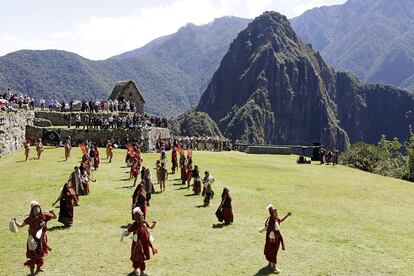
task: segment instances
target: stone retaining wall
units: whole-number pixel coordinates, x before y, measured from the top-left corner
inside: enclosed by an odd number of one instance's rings
[[[257,154],[273,154],[288,155],[292,154],[292,148],[290,147],[283,147],[265,146],[248,146],[246,150],[246,153]]]
[[[32,126],[34,119],[34,112],[32,111],[19,110],[15,112],[0,112],[0,157],[12,152],[22,147],[23,143],[25,139],[25,129],[26,125]]]
[[[60,140],[65,139],[70,136],[72,140],[73,145],[77,145],[87,140],[89,140],[103,147],[108,139],[113,139],[115,143],[122,146],[130,142],[142,142],[143,146],[143,151],[155,151],[155,145],[158,138],[170,138],[170,130],[165,128],[152,128],[151,130],[142,132],[138,130],[118,129],[102,129],[90,130],[58,128],[46,128],[30,126],[27,126],[26,131],[26,137],[31,140],[34,140],[38,138],[44,138],[49,132],[55,132],[60,138]]]

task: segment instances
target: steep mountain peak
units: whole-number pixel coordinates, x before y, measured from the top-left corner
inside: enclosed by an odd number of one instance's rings
[[[196,111],[206,112],[218,125],[222,133],[227,137],[249,143],[280,144],[308,144],[314,142],[322,142],[325,146],[333,148],[343,148],[351,142],[360,141],[375,142],[381,134],[406,139],[408,126],[414,119],[411,114],[414,107],[414,98],[407,93],[390,87],[378,85],[364,85],[351,75],[344,73],[335,73],[311,47],[300,40],[293,30],[285,16],[275,12],[265,12],[250,23],[248,27],[234,40],[202,97]]]
[[[283,15],[277,12],[271,11],[266,11],[261,15],[255,18],[249,25],[248,29],[255,33],[266,35],[262,37],[264,42],[269,39],[273,37],[288,38],[295,42],[299,41],[298,40],[297,36],[293,30],[288,19]]]
[[[329,87],[325,86],[324,80],[334,78],[329,68],[323,61],[320,56],[298,38],[286,17],[276,12],[266,12],[253,20],[244,31],[240,32],[236,39],[231,45],[229,51],[223,59],[219,68],[213,77],[197,108],[198,111],[207,112],[217,123],[224,134],[234,139],[240,139],[248,142],[281,144],[323,141],[328,145],[344,146],[348,141],[347,136],[338,125],[335,116],[335,107],[329,95]]]

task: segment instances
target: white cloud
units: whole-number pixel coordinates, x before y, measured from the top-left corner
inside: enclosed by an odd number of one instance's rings
[[[44,41],[37,38],[33,41],[26,41],[16,38],[7,40],[3,36],[2,43],[2,52],[23,48],[42,49],[54,47],[74,52],[86,57],[94,59],[103,59],[113,55],[137,48],[160,36],[172,33],[187,23],[204,24],[209,22],[218,17],[230,15],[248,18],[253,18],[268,10],[274,10],[285,14],[289,17],[297,16],[307,9],[317,6],[345,2],[345,0],[196,0],[174,0],[166,4],[144,8],[139,10],[125,9],[127,15],[116,17],[107,17],[92,15],[85,21],[81,22],[69,29],[51,33],[39,35]]]
[[[10,35],[3,35],[0,39],[0,45],[2,45],[2,49],[4,52],[4,54],[14,51],[17,49],[31,49],[35,50],[42,49],[51,49],[56,47],[56,43],[54,41],[46,40],[26,40]]]

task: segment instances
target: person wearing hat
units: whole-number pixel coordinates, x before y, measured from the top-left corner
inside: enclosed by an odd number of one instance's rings
[[[134,207],[133,212],[134,222],[124,232],[125,236],[130,235],[128,234],[133,233],[133,236],[131,248],[131,255],[130,259],[132,262],[133,270],[132,274],[138,275],[140,269],[140,275],[145,275],[144,272],[146,268],[145,261],[150,260],[150,247],[154,255],[158,253],[158,251],[152,244],[151,240],[151,236],[148,229],[152,229],[156,226],[156,221],[153,221],[151,226],[144,219],[143,213],[139,207]]]
[[[16,226],[21,228],[27,225],[29,226],[28,232],[29,236],[27,243],[26,257],[29,259],[23,264],[30,268],[31,275],[35,275],[37,273],[41,271],[44,265],[44,261],[43,257],[47,256],[50,249],[47,244],[47,240],[48,241],[46,232],[47,228],[46,225],[48,221],[57,217],[53,210],[49,212],[42,212],[40,205],[37,201],[31,201],[31,210],[29,216],[20,225],[16,220]],[[34,270],[36,265],[36,271]]]
[[[264,252],[266,259],[269,263],[268,265],[272,271],[278,273],[282,271],[276,267],[277,261],[277,255],[280,245],[282,245],[282,250],[285,250],[284,241],[283,243],[283,238],[280,231],[280,223],[291,215],[290,211],[287,215],[281,219],[279,218],[277,213],[277,209],[270,205],[266,208],[269,212],[269,216],[265,223],[266,237]]]

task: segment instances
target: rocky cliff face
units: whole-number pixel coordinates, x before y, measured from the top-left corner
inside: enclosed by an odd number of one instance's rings
[[[326,144],[344,146],[348,141],[348,137],[338,124],[336,114],[336,107],[329,94],[331,87],[325,85],[323,75],[328,80],[332,80],[333,73],[318,55],[308,46],[302,43],[290,26],[286,17],[274,12],[268,12],[257,18],[241,33],[230,47],[229,51],[222,61],[210,84],[202,97],[197,109],[206,112],[217,122],[224,135],[236,139],[240,139],[247,142],[273,144],[298,144],[322,141]]]
[[[408,93],[385,86],[365,86],[351,76],[341,73],[335,73],[311,47],[300,40],[291,27],[286,17],[275,12],[267,12],[253,20],[231,45],[198,105],[197,110],[208,113],[217,124],[226,137],[252,143],[279,144],[300,144],[320,142],[327,146],[341,148],[356,140],[374,141],[383,133],[391,133],[390,136],[402,135],[407,132],[410,118],[410,110],[414,109],[414,100]],[[382,122],[371,123],[370,119],[383,118]],[[393,107],[398,106],[398,111]]]

